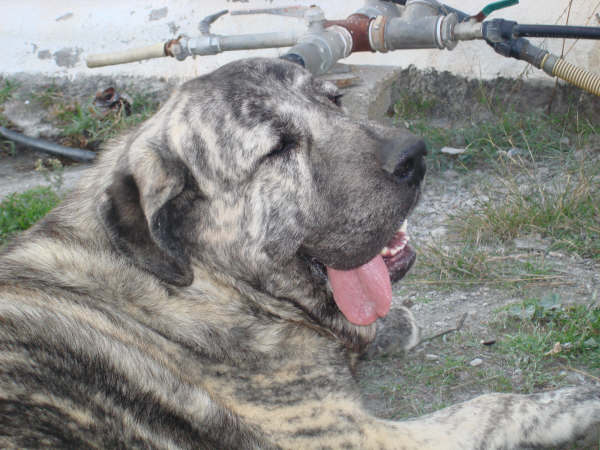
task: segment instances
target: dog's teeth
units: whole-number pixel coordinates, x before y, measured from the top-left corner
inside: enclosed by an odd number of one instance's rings
[[[407,220],[404,220],[404,221],[398,231],[401,232],[406,233],[407,231]]]
[[[383,256],[390,257],[388,256],[393,256],[390,249],[387,246],[382,249],[381,254]]]

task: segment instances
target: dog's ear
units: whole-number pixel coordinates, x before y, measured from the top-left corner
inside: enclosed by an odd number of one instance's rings
[[[114,247],[122,254],[131,259],[136,266],[151,273],[163,281],[178,286],[187,286],[193,282],[193,274],[184,239],[184,222],[189,211],[199,198],[197,186],[188,168],[180,161],[168,160],[160,156],[155,152],[146,152],[136,161],[130,153],[130,159],[114,172],[112,182],[104,192],[98,207],[100,219]]]

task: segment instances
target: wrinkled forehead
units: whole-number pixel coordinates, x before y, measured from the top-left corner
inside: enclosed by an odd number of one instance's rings
[[[278,59],[251,59],[228,64],[208,75],[189,81],[183,85],[179,96],[174,99],[174,109],[182,112],[178,117],[171,117],[170,121],[180,121],[182,117],[186,123],[170,127],[172,135],[178,130],[178,136],[172,136],[173,140],[183,143],[180,147],[187,148],[186,160],[201,161],[193,164],[203,171],[202,178],[227,181],[241,179],[252,171],[259,159],[273,149],[282,138],[297,141],[310,139],[316,123],[327,122],[320,119],[333,108],[328,96],[335,95],[337,89],[334,85],[314,79],[311,74],[298,65]]]
[[[221,112],[231,112],[235,118],[246,114],[255,115],[262,120],[270,120],[270,115],[290,104],[296,107],[313,103],[320,98],[334,96],[337,92],[337,88],[334,84],[316,79],[307,71],[298,65],[281,59],[254,58],[234,62],[221,67],[212,73],[186,84],[185,88],[196,98],[194,103],[213,109],[219,108]]]

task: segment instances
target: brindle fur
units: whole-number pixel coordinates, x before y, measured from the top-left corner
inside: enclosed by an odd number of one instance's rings
[[[600,420],[600,389],[576,388],[535,395],[486,395],[414,421],[396,422],[377,419],[362,408],[349,365],[349,355],[362,350],[374,338],[375,326],[357,327],[346,321],[333,302],[324,277],[310,263],[312,258],[341,269],[359,266],[375,255],[394,233],[416,202],[420,177],[410,183],[383,170],[418,141],[406,132],[385,130],[349,119],[334,103],[335,87],[312,78],[304,69],[282,60],[253,59],[235,63],[182,85],[151,120],[107,148],[76,191],[40,223],[4,248],[0,257],[0,447],[291,448],[489,449],[551,446],[583,436]],[[405,348],[415,343],[416,328],[408,311],[398,310]],[[392,142],[400,151],[377,153]]]

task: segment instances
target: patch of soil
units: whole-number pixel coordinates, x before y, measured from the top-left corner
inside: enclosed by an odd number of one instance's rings
[[[383,355],[361,363],[357,373],[368,408],[378,415],[387,418],[411,417],[431,412],[454,403],[464,401],[481,394],[508,389],[513,392],[527,391],[523,374],[517,367],[507,367],[505,355],[495,351],[494,345],[486,346],[480,342],[503,339],[494,325],[499,316],[499,310],[508,305],[521,303],[524,299],[554,293],[567,304],[592,304],[600,300],[600,263],[573,256],[554,254],[546,256],[546,264],[566,269],[569,282],[553,285],[549,283],[512,289],[484,284],[428,284],[428,280],[417,280],[410,275],[395,285],[393,305],[408,305],[421,327],[423,336],[431,336],[455,327],[463,315],[468,315],[460,331],[425,343],[404,354]],[[466,187],[486,173],[468,174],[459,180],[456,173],[443,173],[436,177],[429,177],[419,205],[409,220],[409,231],[413,247],[417,250],[449,238],[447,226],[448,215],[473,204],[475,193]],[[561,386],[597,382],[579,373],[561,369],[558,381],[539,386],[538,391]],[[482,359],[481,365],[473,367],[469,364],[476,359]],[[448,367],[448,361],[457,361],[456,367]],[[535,250],[530,257],[537,256]]]
[[[497,344],[485,345],[481,342],[501,342],[509,331],[498,330],[498,321],[503,319],[501,310],[508,305],[520,304],[527,298],[541,298],[553,293],[565,305],[600,305],[600,262],[564,252],[552,252],[543,247],[523,250],[526,258],[540,258],[557,273],[557,279],[537,284],[522,284],[511,286],[481,283],[439,283],[424,276],[427,268],[419,267],[419,256],[413,272],[394,287],[394,305],[408,305],[422,328],[423,336],[430,336],[455,327],[465,313],[467,318],[460,330],[427,342],[404,354],[381,355],[361,362],[357,373],[366,406],[378,416],[394,419],[418,416],[493,391],[520,392],[541,391],[569,385],[600,384],[600,369],[582,370],[557,363],[534,379],[510,361],[505,352],[499,352]],[[574,99],[580,110],[597,117],[600,110],[600,100],[571,87],[534,86],[503,79],[484,82],[459,78],[448,73],[424,72],[409,68],[402,72],[392,88],[392,102],[407,95],[435,100],[435,107],[428,112],[426,120],[436,127],[451,127],[459,123],[496,120],[482,97],[484,91],[496,104],[503,103],[516,111],[536,113],[547,110],[551,98],[554,112],[568,113]],[[497,175],[488,167],[478,169],[459,173],[453,170],[443,170],[428,174],[421,202],[409,220],[409,232],[413,247],[417,250],[458,240],[448,226],[449,215],[472,209]],[[547,162],[538,164],[531,170],[554,174],[558,170]],[[514,251],[514,243],[508,242],[495,249],[498,253]]]

